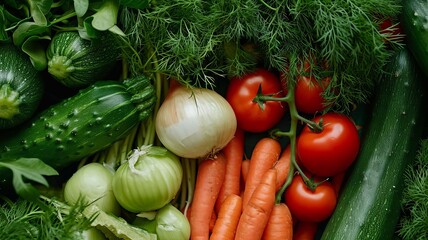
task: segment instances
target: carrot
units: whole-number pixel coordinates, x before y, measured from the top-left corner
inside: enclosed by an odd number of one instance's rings
[[[238,195],[234,194],[229,194],[225,199],[221,205],[221,207],[211,235],[209,240],[233,240],[235,236],[236,227],[237,227],[239,219],[241,215],[242,202],[242,198]]]
[[[217,215],[215,211],[213,209],[211,216],[209,226],[209,232],[211,233],[214,227],[215,223],[217,219]],[[189,221],[190,220],[191,212],[191,204],[187,209],[186,213],[186,217]],[[184,213],[184,209],[182,212]]]
[[[318,226],[318,223],[314,222],[299,222],[296,226],[295,230],[293,234],[293,240],[314,240],[315,238]]]
[[[285,203],[279,203],[275,204],[270,215],[269,220],[263,233],[262,240],[279,240],[277,239],[286,240],[293,240],[293,225],[292,216],[290,211],[288,207]]]
[[[248,172],[250,164],[250,159],[247,158],[243,160],[241,164],[241,177],[242,183],[245,187],[245,183],[248,175]]]
[[[191,228],[191,240],[205,240],[209,239],[209,233],[210,223],[216,200],[225,176],[226,160],[223,154],[219,153],[214,157],[205,159],[199,163],[197,176],[192,203],[192,208],[189,221]]]
[[[261,181],[256,187],[252,194],[246,207],[243,207],[243,210],[237,226],[235,238],[237,240],[257,240],[261,239],[264,230],[267,224],[272,210],[275,203],[275,189],[277,173],[276,169],[272,168],[267,170],[263,176],[262,175]]]
[[[240,195],[240,187],[241,165],[243,160],[244,154],[244,131],[238,128],[235,133],[234,138],[224,147],[222,151],[226,159],[226,165],[225,178],[217,199],[215,209],[218,214],[220,207],[222,203],[228,195],[233,194]]]
[[[273,167],[275,162],[277,161],[281,153],[281,147],[280,143],[276,140],[271,138],[266,137],[259,140],[256,144],[253,150],[252,155],[250,159],[250,165],[249,167],[243,195],[243,209],[245,208],[248,202],[256,187],[260,182],[265,172]]]
[[[286,180],[289,174],[291,162],[291,148],[289,144],[282,152],[280,157],[276,163],[274,164],[274,168],[277,169],[277,174],[278,172],[277,178],[276,189],[277,191],[282,187]]]

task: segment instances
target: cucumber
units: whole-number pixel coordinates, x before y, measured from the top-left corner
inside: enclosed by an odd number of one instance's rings
[[[401,14],[401,23],[403,27],[405,33],[407,46],[413,54],[416,60],[424,74],[428,77],[428,0],[407,0],[402,3],[403,4]]]
[[[0,129],[10,129],[22,123],[32,117],[39,105],[43,96],[44,88],[44,83],[40,72],[37,71],[33,66],[29,58],[20,50],[10,43],[0,43]]]
[[[137,77],[120,82],[116,81],[99,81],[87,88],[57,104],[49,107],[12,135],[0,140],[0,161],[6,161],[21,158],[37,158],[57,169],[64,168],[77,161],[107,147],[116,141],[124,137],[139,123],[146,120],[152,113],[156,99],[154,87],[147,77]]]
[[[329,240],[344,239],[348,240],[381,239],[393,239],[395,228],[399,218],[403,186],[403,175],[406,168],[416,156],[418,146],[423,133],[426,117],[426,92],[425,79],[416,64],[412,55],[407,49],[403,48],[393,56],[392,61],[388,64],[385,75],[378,84],[369,119],[362,141],[362,147],[356,161],[349,171],[347,180],[340,195],[336,209],[326,225],[321,239]]]
[[[102,33],[99,39],[93,39],[89,40],[81,38],[78,32],[74,31],[61,32],[56,33],[50,42],[46,53],[48,61],[48,71],[57,81],[70,88],[82,88],[90,85],[99,80],[103,80],[111,74],[121,55],[121,51],[112,33],[108,32]]]

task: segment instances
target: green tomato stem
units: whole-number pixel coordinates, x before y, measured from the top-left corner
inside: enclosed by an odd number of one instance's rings
[[[287,136],[290,140],[290,158],[291,163],[288,176],[286,181],[276,195],[276,202],[279,203],[286,189],[291,183],[295,169],[301,175],[306,185],[311,189],[315,189],[313,181],[307,177],[303,171],[298,164],[296,158],[296,146],[297,130],[298,122],[301,121],[312,126],[316,129],[319,129],[320,125],[314,122],[303,117],[298,113],[297,108],[295,102],[295,88],[293,84],[290,84],[287,95],[281,98],[264,95],[257,96],[259,100],[270,101],[284,101],[288,103],[291,121],[290,126],[290,130],[285,132],[286,131],[275,130],[271,132],[271,136],[276,137],[280,137]]]

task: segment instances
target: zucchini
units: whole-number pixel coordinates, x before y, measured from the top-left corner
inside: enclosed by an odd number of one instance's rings
[[[428,0],[407,0],[402,3],[403,4],[401,14],[401,23],[403,27],[405,34],[408,47],[414,56],[421,69],[428,78]]]
[[[81,88],[86,87],[99,80],[102,80],[111,74],[121,54],[121,51],[113,34],[108,32],[102,33],[99,39],[93,39],[89,40],[81,38],[78,32],[74,31],[56,33],[50,42],[47,49],[48,71],[55,79],[64,85],[71,88]]]
[[[87,88],[81,90],[75,95],[49,107],[34,118],[24,127],[11,136],[0,140],[0,161],[6,161],[21,158],[37,158],[56,169],[60,169],[68,166],[72,163],[90,155],[107,147],[116,141],[126,136],[139,122],[147,119],[152,113],[156,99],[154,87],[147,77],[137,77],[120,82],[116,81],[99,81]]]
[[[9,129],[22,123],[32,117],[39,105],[43,96],[44,89],[44,85],[41,74],[33,66],[29,58],[21,51],[13,45],[9,43],[0,43],[0,129]]]
[[[394,54],[391,62],[387,64],[386,73],[378,84],[369,119],[362,141],[362,147],[356,161],[349,171],[347,179],[339,198],[336,209],[326,225],[321,239],[331,240],[342,239],[351,240],[356,239],[360,240],[369,239],[393,239],[395,228],[400,215],[400,205],[403,189],[403,175],[406,168],[415,158],[426,120],[425,106],[426,100],[426,91],[425,80],[418,68],[411,54],[405,47]]]

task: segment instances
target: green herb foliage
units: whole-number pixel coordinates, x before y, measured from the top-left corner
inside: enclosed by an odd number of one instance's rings
[[[406,240],[408,239],[417,240],[428,239],[428,139],[422,141],[415,163],[409,167],[404,178],[405,184],[405,189],[403,195],[402,205],[404,211],[398,229],[399,236]]]
[[[72,240],[83,239],[81,235],[82,231],[89,228],[92,220],[84,217],[81,214],[85,206],[81,204],[77,204],[69,209],[67,212],[48,201],[38,202],[19,199],[16,201],[5,200],[0,208],[0,239],[19,240],[37,239],[54,240]]]
[[[326,98],[335,104],[336,111],[348,111],[356,104],[367,101],[375,81],[379,78],[381,68],[385,63],[390,52],[385,42],[386,35],[379,31],[379,23],[388,18],[394,18],[400,9],[399,1],[390,0],[344,0],[332,1],[310,0],[234,0],[230,1],[192,0],[153,1],[145,10],[124,8],[119,13],[120,27],[128,37],[128,45],[132,46],[139,55],[137,62],[135,56],[129,58],[130,69],[134,71],[156,71],[175,78],[184,84],[202,87],[213,87],[216,79],[244,74],[256,67],[261,66],[277,71],[287,72],[289,84],[294,84],[301,62],[311,56],[328,66],[327,70],[312,66],[313,73],[320,76],[327,74],[332,77],[329,91],[326,91]]]

